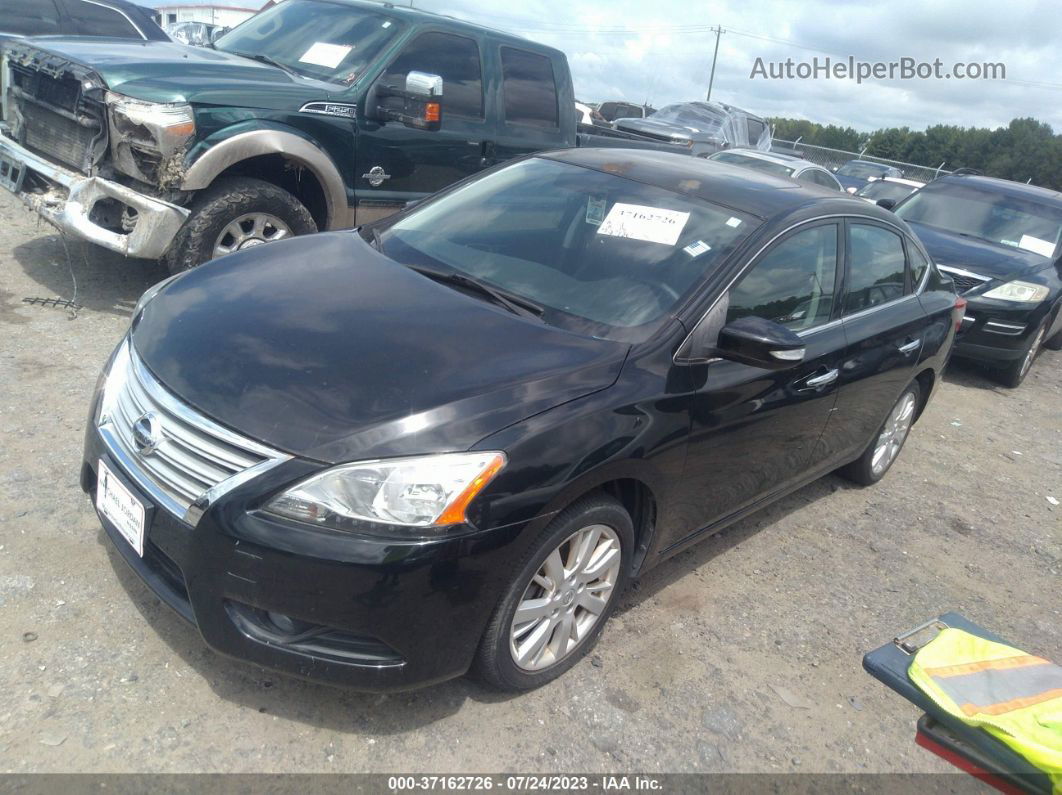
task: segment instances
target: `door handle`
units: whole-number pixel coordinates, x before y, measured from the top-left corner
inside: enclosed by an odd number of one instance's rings
[[[797,390],[802,392],[818,390],[835,382],[839,376],[839,369],[830,369],[824,373],[807,378]]]
[[[898,347],[899,352],[905,355],[912,353],[919,349],[921,343],[921,339],[917,339]]]

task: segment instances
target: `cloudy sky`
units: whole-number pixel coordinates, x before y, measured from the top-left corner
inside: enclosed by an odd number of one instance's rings
[[[578,98],[590,101],[625,99],[661,106],[670,102],[705,98],[715,37],[707,28],[720,24],[726,31],[721,38],[713,96],[765,116],[791,116],[867,130],[896,125],[920,129],[935,123],[997,127],[1016,117],[1035,116],[1062,133],[1062,48],[1057,44],[1062,5],[1058,0],[788,0],[693,2],[685,0],[526,0],[516,5],[483,0],[414,0],[416,7],[451,14],[556,46],[568,54]],[[773,81],[749,78],[757,57],[769,61],[823,59],[827,56],[889,62],[908,55],[922,62],[940,58],[948,70],[954,62],[1003,62],[1008,80],[991,81],[953,80],[872,81],[861,84],[834,79]]]

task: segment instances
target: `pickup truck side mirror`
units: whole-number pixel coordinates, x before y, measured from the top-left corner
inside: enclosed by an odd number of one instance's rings
[[[404,90],[377,82],[366,95],[365,105],[367,118],[383,123],[397,121],[409,127],[431,131],[440,130],[442,114],[443,78],[439,75],[411,70],[406,76]]]
[[[755,316],[739,318],[720,329],[717,346],[717,355],[729,360],[753,366],[774,370],[790,368],[803,361],[806,352],[804,340],[787,328],[776,322]]]
[[[877,205],[887,210],[891,210],[895,207],[896,203],[895,199],[887,198],[882,198],[876,201]]]

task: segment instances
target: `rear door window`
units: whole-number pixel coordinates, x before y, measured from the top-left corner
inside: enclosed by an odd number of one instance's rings
[[[857,223],[850,223],[848,235],[848,284],[843,311],[847,315],[884,304],[902,297],[907,291],[906,261],[902,239],[899,234],[880,226]]]
[[[471,38],[440,32],[430,32],[417,37],[388,67],[383,78],[383,84],[404,89],[405,78],[411,70],[440,75],[443,80],[443,119],[450,114],[476,119],[483,119],[483,93],[481,63],[478,45]]]
[[[501,55],[505,120],[510,123],[552,128],[559,127],[557,91],[552,61],[542,55],[509,47],[501,47]]]

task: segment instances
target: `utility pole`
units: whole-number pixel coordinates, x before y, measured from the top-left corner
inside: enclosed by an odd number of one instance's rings
[[[724,32],[720,25],[712,29],[716,34],[716,39],[711,71],[710,80],[707,94],[706,101],[710,101],[715,71],[721,33]]]

